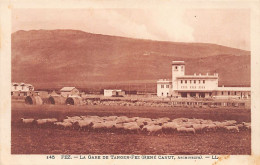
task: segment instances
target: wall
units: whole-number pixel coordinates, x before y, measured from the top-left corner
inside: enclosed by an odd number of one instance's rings
[[[164,97],[171,96],[171,90],[172,90],[170,82],[166,83],[157,83],[157,96],[160,97]],[[166,88],[166,86],[168,87],[170,88]],[[163,84],[163,89],[162,87]],[[167,94],[168,92],[168,96]]]
[[[218,86],[218,79],[201,79],[197,78],[196,80],[196,78],[190,79],[183,79],[179,78],[177,82],[177,89],[180,90],[188,90],[186,91],[193,90],[215,90]],[[194,81],[195,79],[196,83],[194,85]],[[203,80],[205,80],[205,83],[203,83]],[[187,81],[187,83],[184,82]],[[200,84],[199,82],[200,79]],[[181,82],[182,80],[182,84]]]

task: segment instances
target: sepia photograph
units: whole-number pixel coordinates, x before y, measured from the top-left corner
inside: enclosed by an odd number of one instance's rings
[[[250,35],[250,9],[197,9],[152,9],[112,8],[56,9],[46,8],[42,9],[16,8],[11,11],[11,131],[11,154],[78,154],[177,155],[251,155],[251,58]]]

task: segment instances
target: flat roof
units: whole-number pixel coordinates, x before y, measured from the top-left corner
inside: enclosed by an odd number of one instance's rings
[[[172,65],[185,65],[185,62],[183,61],[172,61]]]
[[[215,90],[208,90],[196,89],[198,90],[194,89],[179,89],[175,91],[180,92],[212,92]]]
[[[60,91],[64,92],[71,91],[76,87],[63,87]]]
[[[104,91],[118,91],[118,92],[123,90],[119,89],[104,89]]]
[[[169,79],[160,79],[156,82],[159,83],[171,83],[173,81]]]
[[[251,91],[251,87],[219,87],[215,90],[218,91]]]
[[[185,76],[181,76],[175,77],[178,79],[216,79],[219,77],[216,75],[183,75]]]

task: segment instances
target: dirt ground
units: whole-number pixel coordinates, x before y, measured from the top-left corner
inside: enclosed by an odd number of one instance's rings
[[[129,134],[105,132],[87,132],[72,130],[61,130],[50,128],[29,128],[19,125],[18,122],[21,117],[27,118],[31,117],[36,119],[41,118],[47,118],[54,117],[63,120],[66,116],[83,115],[89,115],[108,116],[112,115],[134,117],[134,116],[155,118],[164,117],[168,117],[172,119],[182,117],[208,119],[215,121],[232,120],[250,122],[250,110],[246,109],[217,109],[213,108],[205,109],[198,108],[198,109],[179,108],[163,107],[134,107],[112,106],[77,106],[55,105],[27,105],[19,103],[12,103],[12,119],[11,142],[11,153],[14,154],[172,154],[176,155],[191,154],[230,154],[234,155],[241,154],[251,154],[251,131],[242,131],[238,133],[218,132],[212,132],[192,135],[179,133],[171,134],[148,135],[142,134]]]

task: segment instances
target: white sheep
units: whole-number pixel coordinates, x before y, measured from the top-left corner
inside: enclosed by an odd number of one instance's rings
[[[72,117],[66,116],[67,120],[68,119],[81,120],[83,118],[80,116],[74,116]]]
[[[195,124],[202,124],[200,123],[204,120],[202,119],[188,119],[188,122]]]
[[[92,128],[97,130],[106,128],[105,124],[102,122],[93,122]]]
[[[156,125],[145,125],[142,129],[143,131],[148,132],[148,135],[152,134],[161,133],[162,131],[162,126]]]
[[[130,122],[128,123],[124,123],[123,125],[123,129],[126,131],[134,132],[138,132],[140,129],[140,128],[137,124],[136,122]]]
[[[49,118],[45,119],[40,119],[36,120],[37,125],[41,127],[49,127],[53,126],[54,123],[58,121],[56,118]]]
[[[134,121],[136,121],[141,118],[139,117],[134,117],[130,118]]]
[[[117,117],[115,121],[117,122],[115,123],[124,123],[131,122],[134,120],[132,119],[131,119],[125,116],[119,116],[121,117]]]
[[[137,124],[140,126],[146,125],[150,122],[152,122],[152,119],[148,118],[140,118],[136,120]]]
[[[63,129],[67,129],[72,127],[72,123],[68,122],[55,122],[54,125],[58,126],[58,127]]]
[[[195,132],[203,132],[207,127],[207,125],[205,124],[193,124],[192,127],[193,128],[195,129]]]
[[[81,130],[86,130],[86,129],[91,127],[93,124],[91,120],[81,120],[77,121],[74,125],[74,128],[79,128]]]
[[[250,130],[251,128],[251,123],[242,122],[242,123],[244,127],[244,129],[246,129]]]
[[[105,119],[107,121],[115,121],[117,118],[117,116],[110,116],[102,118]]]
[[[35,122],[35,119],[31,118],[25,119],[26,118],[21,118],[21,122],[24,124],[31,124]]]
[[[224,126],[228,126],[233,125],[237,123],[235,120],[227,120],[223,122],[222,122]]]
[[[216,131],[217,127],[217,125],[213,123],[209,123],[211,124],[206,124],[207,126],[206,127],[206,131]]]
[[[182,122],[188,122],[189,119],[187,118],[177,118],[171,121],[179,123]]]
[[[53,123],[59,121],[55,118],[49,118],[45,120],[47,121],[45,122],[49,123]]]
[[[166,123],[170,121],[170,118],[166,117],[162,118],[159,118],[154,121],[158,121],[157,122],[162,124],[165,123]]]
[[[68,119],[64,119],[63,122],[68,122],[74,124],[79,121],[81,121],[79,119],[69,118]]]
[[[226,131],[231,132],[235,132],[235,133],[239,132],[239,128],[236,126],[226,126],[224,127]]]
[[[112,129],[116,124],[116,122],[114,121],[105,121],[104,124],[106,129]]]
[[[167,132],[168,131],[173,132],[171,131],[176,131],[179,126],[176,122],[166,122],[168,123],[165,123],[162,125],[162,129]]]
[[[115,128],[120,130],[124,129],[124,123],[116,123],[114,126]]]
[[[47,119],[39,119],[37,121],[36,119],[36,123],[39,125],[42,125],[47,123]]]
[[[193,123],[187,122],[182,122],[184,123],[179,123],[180,127],[192,128]]]
[[[178,126],[177,131],[180,133],[191,133],[195,134],[195,129],[193,128],[179,127]]]
[[[162,123],[157,122],[159,121],[153,120],[152,121],[148,121],[146,125],[162,125]]]

